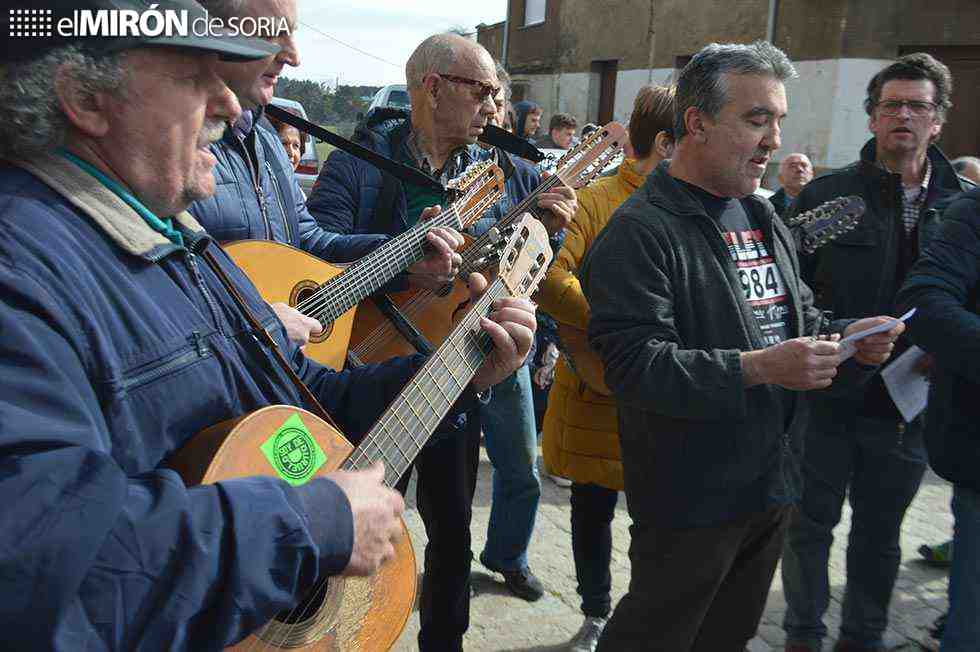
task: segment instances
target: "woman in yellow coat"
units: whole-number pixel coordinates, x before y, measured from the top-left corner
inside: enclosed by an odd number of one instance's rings
[[[571,479],[571,518],[573,553],[585,621],[568,648],[573,651],[594,650],[611,609],[610,589],[611,525],[619,491],[623,486],[615,400],[592,390],[580,379],[562,355],[550,391],[543,429],[543,451],[546,468],[551,475]],[[616,208],[644,183],[646,176],[672,151],[673,88],[647,85],[638,92],[629,126],[629,134],[636,160],[625,159],[614,176],[604,177],[578,193],[578,209],[566,232],[564,244],[541,286],[537,299],[541,308],[558,322],[584,331],[588,324],[589,308],[575,273],[591,244],[613,215]]]

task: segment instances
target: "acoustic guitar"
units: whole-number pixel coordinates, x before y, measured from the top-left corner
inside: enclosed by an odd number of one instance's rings
[[[544,275],[552,256],[545,227],[528,214],[514,229],[514,234],[502,251],[499,273],[439,348],[417,372],[356,448],[332,427],[305,409],[288,406],[270,406],[203,430],[169,461],[189,485],[258,475],[277,476],[296,486],[337,469],[360,470],[382,460],[385,466],[384,484],[394,487],[453,404],[463,392],[491,350],[492,342],[478,321],[492,311],[492,302],[503,297],[530,297]],[[396,556],[370,578],[336,577],[321,580],[299,606],[280,614],[243,641],[228,649],[243,652],[254,649],[315,652],[344,651],[372,652],[390,649],[402,632],[415,600],[417,567],[412,546],[403,522],[403,535],[395,546]]]
[[[786,224],[791,228],[799,249],[806,254],[812,254],[820,247],[832,241],[841,235],[855,228],[866,209],[864,201],[858,196],[848,196],[830,200],[806,212],[800,214]],[[596,393],[607,396],[613,394],[605,382],[603,364],[598,354],[590,345],[585,331],[570,325],[558,323],[558,332],[561,352],[577,377]]]
[[[305,349],[306,356],[338,370],[344,366],[357,304],[425,256],[425,236],[434,227],[448,227],[461,231],[470,225],[499,200],[504,190],[504,179],[501,169],[491,162],[483,162],[470,167],[446,186],[451,200],[449,207],[433,218],[420,222],[352,264],[341,267],[323,261],[289,245],[263,240],[237,241],[223,245],[228,254],[256,286],[261,296],[269,303],[282,302],[319,321],[323,328],[322,332],[312,336]]]
[[[597,176],[621,150],[626,137],[622,124],[612,122],[592,134],[560,159],[554,174],[546,179],[486,233],[476,239],[464,234],[465,244],[461,252],[462,264],[456,280],[438,291],[415,289],[381,295],[359,305],[350,342],[350,356],[353,360],[368,363],[415,352],[426,345],[438,346],[452,329],[460,314],[466,310],[469,296],[465,281],[471,273],[489,271],[500,250],[500,244],[506,240],[514,224],[526,213],[536,213],[538,196],[562,183],[573,188],[582,188]]]

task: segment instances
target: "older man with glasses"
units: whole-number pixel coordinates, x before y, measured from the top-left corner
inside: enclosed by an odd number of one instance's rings
[[[835,651],[883,650],[889,603],[901,560],[899,544],[900,527],[906,511],[916,493],[926,466],[921,417],[907,424],[891,400],[878,373],[860,392],[835,395],[829,391],[812,393],[813,417],[806,437],[804,495],[787,539],[782,569],[787,605],[784,626],[787,633],[786,651],[819,650],[828,630],[821,620],[829,604],[828,555],[846,494],[853,509],[840,637]],[[803,277],[815,291],[817,304],[840,315],[862,316],[895,311],[895,295],[913,264],[938,228],[941,213],[953,196],[968,188],[936,145],[951,103],[952,81],[948,68],[926,53],[913,53],[902,57],[871,78],[865,103],[873,138],[862,148],[860,161],[809,183],[789,210],[788,219],[837,196],[860,195],[868,208],[859,226],[803,261]],[[909,344],[900,340],[894,355],[899,356]]]
[[[479,436],[481,423],[495,471],[493,506],[483,564],[503,574],[509,590],[527,600],[538,599],[544,590],[528,568],[526,554],[541,492],[536,469],[536,434],[529,372],[525,365],[494,388],[490,404],[469,415],[464,431],[438,434],[416,459],[418,505],[429,537],[420,605],[421,629],[418,642],[422,650],[459,650],[469,621],[471,547],[470,524],[479,456]],[[424,40],[406,63],[406,80],[411,99],[411,114],[385,109],[372,111],[354,133],[353,139],[367,148],[425,172],[444,184],[473,163],[494,155],[506,178],[505,196],[479,219],[469,232],[479,236],[540,185],[540,176],[529,164],[496,149],[489,154],[475,143],[486,125],[496,114],[502,86],[494,60],[481,45],[453,34],[438,34]],[[308,201],[308,210],[324,228],[339,234],[336,243],[354,234],[400,234],[419,220],[423,207],[446,204],[446,194],[405,183],[338,149],[331,154]],[[575,212],[574,191],[559,187],[539,195],[537,203],[548,231],[558,232]],[[399,486],[406,489],[407,476]]]

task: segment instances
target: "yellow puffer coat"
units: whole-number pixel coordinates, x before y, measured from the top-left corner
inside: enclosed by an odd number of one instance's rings
[[[593,483],[614,490],[623,490],[623,477],[615,400],[591,391],[575,374],[564,359],[560,358],[549,396],[543,431],[543,456],[548,473],[583,483]],[[596,236],[604,228],[612,214],[646,179],[634,170],[633,161],[625,161],[615,177],[603,177],[578,193],[578,210],[568,228],[563,246],[541,285],[536,299],[542,310],[560,322],[586,330],[589,316],[589,308],[578,279],[574,275]]]

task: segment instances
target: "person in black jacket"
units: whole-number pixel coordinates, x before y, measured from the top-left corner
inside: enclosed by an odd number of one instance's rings
[[[897,300],[902,309],[915,307],[918,311],[910,329],[910,339],[934,357],[925,427],[925,441],[931,464],[938,474],[954,484],[952,507],[955,519],[954,554],[949,584],[950,609],[942,641],[942,652],[974,652],[980,648],[980,495],[980,360],[980,190],[974,189],[953,202],[945,212],[941,230],[910,271]]]
[[[846,395],[825,391],[813,397],[813,418],[807,434],[803,501],[787,538],[782,571],[787,607],[784,621],[789,651],[818,650],[828,630],[821,620],[829,602],[828,557],[846,493],[853,510],[848,546],[848,569],[838,650],[883,650],[889,602],[900,564],[899,532],[904,515],[916,493],[927,464],[920,419],[906,424],[889,396],[879,375],[860,390]],[[923,245],[936,230],[941,212],[953,196],[967,187],[935,144],[949,107],[952,81],[947,67],[924,52],[903,56],[873,77],[868,86],[865,104],[873,137],[862,149],[860,161],[808,183],[790,210],[787,219],[839,196],[860,195],[868,207],[857,228],[833,241],[804,262],[804,279],[813,287],[818,305],[837,314],[860,316],[895,312],[895,295]],[[899,353],[908,345],[900,341]]]
[[[617,399],[626,495],[631,519],[631,584],[601,636],[598,650],[742,651],[757,629],[780,552],[791,506],[799,495],[799,464],[805,403],[797,392],[828,387],[835,380],[841,360],[837,336],[887,321],[887,317],[831,324],[815,306],[809,288],[801,281],[792,237],[766,200],[755,194],[772,152],[780,146],[780,124],[788,109],[783,82],[796,74],[785,54],[767,42],[748,45],[709,45],[691,59],[678,80],[675,104],[676,150],[616,212],[591,248],[578,273],[592,312],[587,334],[605,364],[605,379]],[[901,324],[884,334],[861,340],[856,362],[873,366],[887,359]],[[839,371],[857,381],[867,372],[851,361]]]

